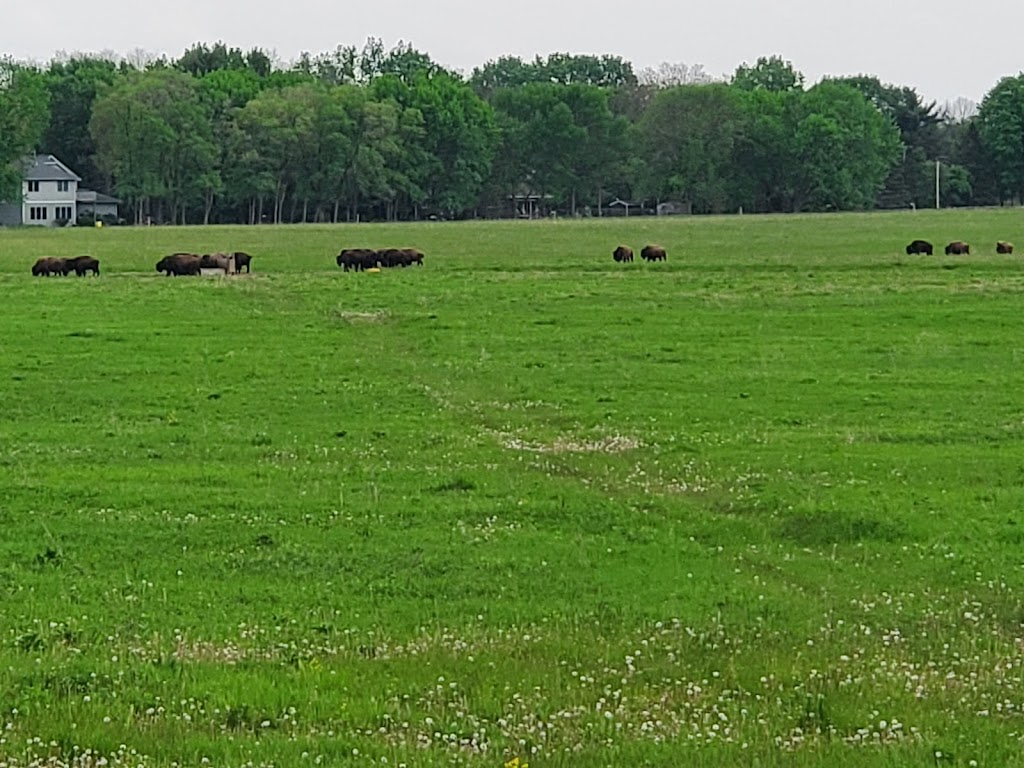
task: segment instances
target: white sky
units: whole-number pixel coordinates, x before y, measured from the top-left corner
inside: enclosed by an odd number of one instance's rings
[[[1017,0],[851,0],[841,5],[831,0],[570,0],[378,0],[286,0],[272,3],[249,0],[174,0],[158,3],[135,0],[11,2],[0,12],[0,55],[46,63],[59,51],[127,54],[138,49],[175,58],[196,42],[225,44],[247,50],[258,46],[287,64],[304,51],[315,54],[334,50],[339,45],[363,45],[369,36],[381,38],[388,48],[403,40],[445,66],[469,74],[473,67],[509,53],[527,59],[556,52],[620,55],[638,70],[664,61],[700,64],[712,75],[730,75],[739,64],[777,54],[792,62],[811,85],[825,75],[872,74],[884,82],[914,87],[923,98],[941,103],[962,96],[978,102],[1002,77],[1018,75],[1024,67],[1024,52],[1018,40],[1024,24],[1024,3]]]

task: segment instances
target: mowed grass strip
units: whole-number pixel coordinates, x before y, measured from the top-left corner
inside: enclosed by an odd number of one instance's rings
[[[1021,748],[1021,596],[1024,273],[1019,257],[995,254],[995,240],[1019,240],[1017,210],[812,216],[319,226],[0,231],[3,414],[0,420],[0,681],[4,727],[0,756],[7,765],[114,765],[503,764],[517,757],[534,765],[862,765],[1013,765]],[[253,275],[229,279],[160,277],[153,266],[167,252],[241,250],[253,254]],[[344,274],[333,260],[342,247],[420,247],[425,266]],[[100,278],[33,278],[28,270],[39,255],[99,257]],[[914,238],[970,241],[973,256],[907,256],[902,248]],[[668,262],[615,264],[614,246],[665,245]]]

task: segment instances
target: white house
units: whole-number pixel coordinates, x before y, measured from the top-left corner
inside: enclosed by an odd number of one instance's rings
[[[117,199],[78,187],[82,178],[52,155],[35,155],[26,161],[22,184],[22,198],[20,203],[0,203],[0,225],[62,226],[75,223],[80,210],[86,210],[98,216],[109,214],[117,216]]]

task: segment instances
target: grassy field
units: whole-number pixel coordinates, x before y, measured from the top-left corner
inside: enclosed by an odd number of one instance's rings
[[[1024,212],[1008,210],[855,215],[234,228],[0,230],[0,766],[517,766],[1003,766],[1024,765],[1024,256],[996,256],[996,239],[1024,241]],[[253,274],[232,279],[159,277],[153,265],[176,250],[252,252]],[[342,273],[333,261],[340,247],[420,247],[426,266],[371,274]],[[32,278],[28,270],[39,255],[99,257],[100,278]],[[913,238],[971,241],[973,256],[906,257],[902,247]],[[667,263],[616,265],[610,252],[618,243],[666,245]]]

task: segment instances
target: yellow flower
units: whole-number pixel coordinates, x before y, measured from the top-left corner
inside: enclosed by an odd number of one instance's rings
[[[504,764],[504,768],[529,768],[529,764],[524,761],[520,761],[520,757],[516,756]]]

